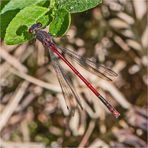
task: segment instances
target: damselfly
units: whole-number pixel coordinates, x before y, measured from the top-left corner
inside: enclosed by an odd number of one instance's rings
[[[60,83],[63,94],[66,99],[67,97],[67,91],[68,93],[67,87],[76,100],[82,109],[83,107],[80,101],[79,97],[72,86],[69,78],[65,72],[64,68],[63,68],[59,62],[58,58],[60,58],[64,63],[68,65],[71,70],[83,81],[86,85],[102,102],[116,118],[118,118],[120,114],[110,103],[103,98],[100,94],[84,77],[65,57],[65,54],[76,61],[79,64],[86,69],[96,74],[100,77],[102,77],[108,80],[111,80],[112,77],[116,77],[118,75],[107,67],[100,65],[96,66],[96,64],[91,60],[87,58],[85,58],[68,49],[62,48],[58,46],[54,43],[53,38],[54,36],[49,33],[48,33],[45,31],[41,30],[42,24],[40,23],[36,23],[29,28],[29,33],[33,34],[43,45],[48,50],[52,63],[57,75],[59,83]]]

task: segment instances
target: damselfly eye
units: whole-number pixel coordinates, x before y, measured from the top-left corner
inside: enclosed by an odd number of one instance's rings
[[[39,22],[36,24],[38,28],[42,27],[42,24]]]
[[[33,32],[32,28],[29,28],[29,33],[33,33]]]
[[[32,33],[42,27],[42,25],[39,21],[38,23],[32,25],[29,29],[29,33]]]

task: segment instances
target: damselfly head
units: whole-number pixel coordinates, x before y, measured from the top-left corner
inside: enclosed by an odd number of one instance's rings
[[[32,25],[29,29],[29,33],[34,34],[35,32],[36,31],[42,27],[42,25],[39,21],[38,23]]]

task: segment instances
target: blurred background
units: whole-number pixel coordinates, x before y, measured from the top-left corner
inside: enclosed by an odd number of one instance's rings
[[[46,51],[38,41],[31,41],[22,45],[8,46],[1,43],[0,55],[1,59],[0,68],[0,81],[1,89],[0,96],[1,100],[0,105],[0,122],[1,138],[0,142],[3,148],[41,148],[48,147],[55,148],[70,147],[107,148],[111,147],[118,148],[127,148],[131,147],[146,148],[147,144],[148,117],[147,110],[147,92],[148,78],[147,73],[148,59],[147,55],[148,43],[148,36],[147,15],[148,9],[147,0],[103,0],[103,3],[95,8],[83,13],[72,14],[72,24],[65,37],[55,39],[56,43],[61,46],[75,51],[80,55],[85,55],[86,57],[98,59],[100,63],[114,70],[119,75],[112,82],[106,81],[88,72],[75,63],[70,59],[73,64],[100,92],[122,114],[117,120],[112,116],[104,106],[75,75],[71,74],[68,68],[64,67],[70,76],[75,88],[80,95],[85,110],[81,110],[78,106],[73,113],[68,111],[64,103],[64,99],[55,73]]]

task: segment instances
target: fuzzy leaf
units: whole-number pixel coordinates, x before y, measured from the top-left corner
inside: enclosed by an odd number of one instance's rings
[[[56,2],[58,6],[58,7],[63,8],[64,8],[70,12],[70,13],[74,13],[81,12],[85,11],[94,7],[103,2],[101,1],[103,0],[56,0]]]
[[[40,18],[42,21],[41,17],[45,16],[45,14],[50,10],[48,9],[43,7],[37,6],[34,5],[34,6],[27,7],[20,11],[13,19],[10,23],[8,27],[7,28],[5,38],[4,40],[6,44],[12,44],[10,45],[22,43],[26,41],[31,38],[31,35],[28,33],[28,29],[32,24],[36,23]],[[43,22],[40,22],[44,25],[48,22],[48,18],[46,16],[43,20]],[[44,20],[47,19],[46,21]]]
[[[4,7],[1,12],[1,14],[5,13],[5,12],[14,10],[19,9],[21,9],[28,6],[33,5],[40,3],[44,1],[47,1],[45,0],[12,0],[8,2]]]
[[[55,14],[55,18],[54,16],[53,20],[50,25],[49,30],[50,33],[56,36],[61,36],[66,32],[69,27],[71,20],[71,16],[69,12],[68,12],[64,9],[59,9]]]

